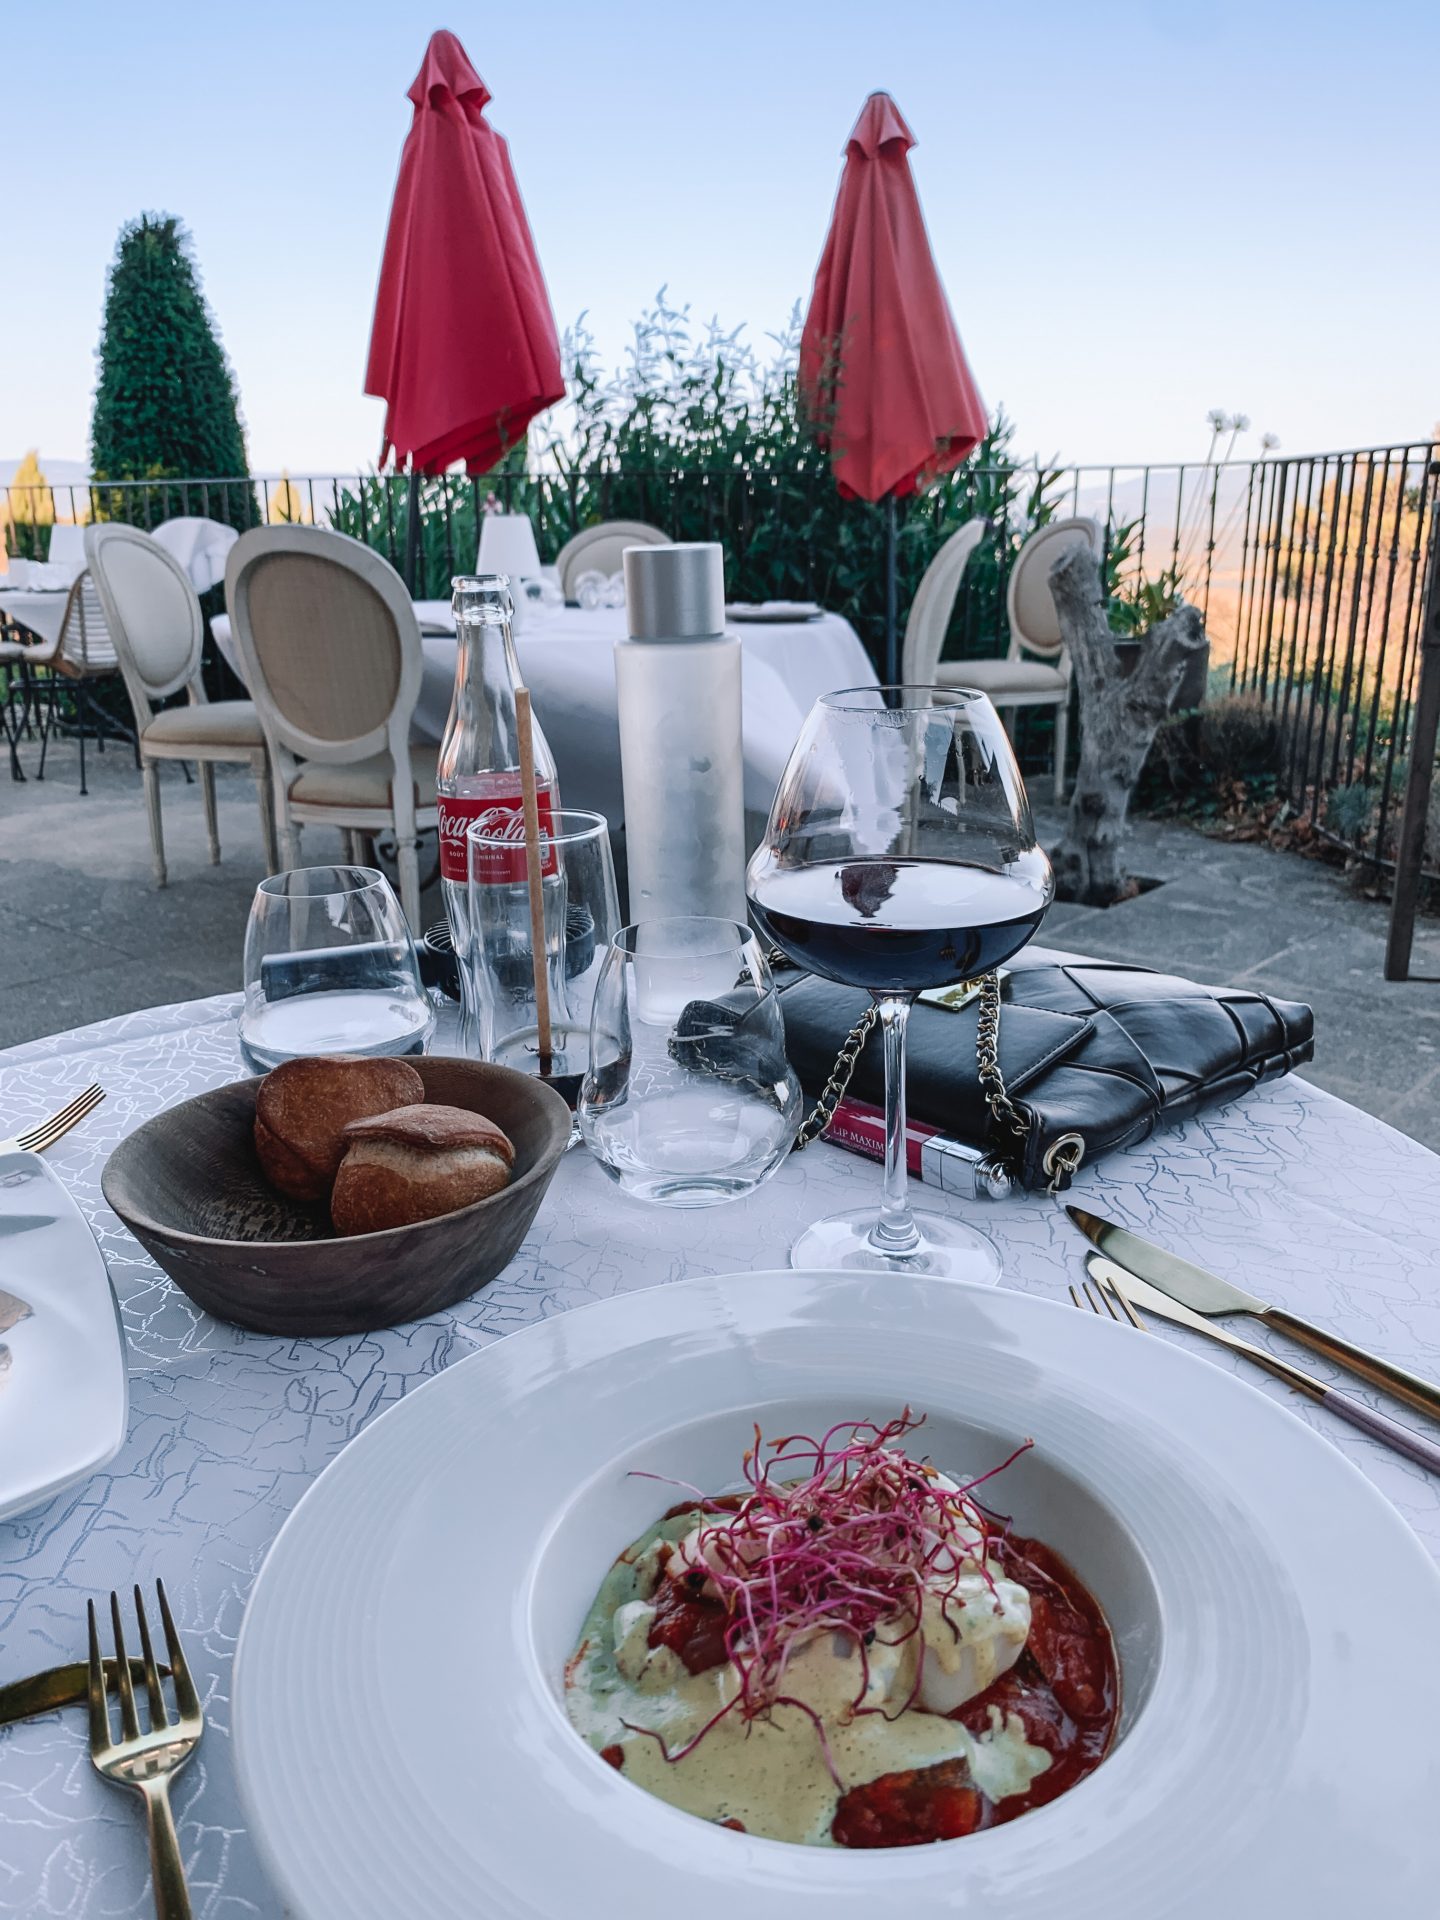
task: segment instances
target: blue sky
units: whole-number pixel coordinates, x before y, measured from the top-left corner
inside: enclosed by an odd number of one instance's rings
[[[1271,0],[1033,0],[1033,4],[774,0],[701,8],[652,0],[454,4],[432,16],[396,1],[250,0],[244,7],[76,2],[57,9],[9,0],[0,23],[6,106],[6,297],[0,303],[0,456],[84,457],[106,267],[121,220],[145,208],[175,212],[192,228],[208,293],[238,377],[254,466],[316,472],[370,461],[379,447],[380,406],[360,393],[374,287],[412,80],[431,27],[455,29],[494,95],[490,118],[509,139],[560,326],[586,311],[606,353],[618,358],[628,323],[659,287],[760,337],[809,292],[850,125],[871,88],[892,91],[920,141],[912,157],[938,260],[983,394],[1016,419],[1020,449],[1085,461],[1183,458],[1203,450],[1207,408],[1242,409],[1292,452],[1426,434],[1440,413],[1435,113],[1440,7],[1387,0],[1361,7]]]

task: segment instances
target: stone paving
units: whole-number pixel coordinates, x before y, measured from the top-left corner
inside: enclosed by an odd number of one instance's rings
[[[264,871],[254,786],[243,768],[217,768],[223,863],[209,865],[198,786],[187,787],[177,765],[161,768],[170,887],[153,889],[141,781],[127,750],[89,755],[90,794],[81,798],[74,743],[55,741],[43,785],[33,778],[39,750],[22,746],[26,782],[13,784],[0,759],[0,1047],[144,1006],[238,988],[245,923],[253,890]],[[1131,868],[1164,884],[1111,910],[1058,906],[1044,925],[1046,943],[1179,972],[1219,984],[1247,984],[1315,1006],[1318,1057],[1305,1076],[1440,1151],[1440,921],[1421,920],[1411,983],[1384,982],[1385,908],[1355,897],[1337,871],[1290,855],[1208,839],[1182,825],[1137,822]],[[304,834],[307,861],[341,859],[339,835],[312,828]],[[442,917],[437,887],[423,900],[426,920]],[[1041,816],[1047,841],[1058,831],[1058,817]]]

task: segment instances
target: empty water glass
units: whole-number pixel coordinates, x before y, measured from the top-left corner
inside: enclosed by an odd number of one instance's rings
[[[747,927],[717,918],[652,920],[621,930],[610,943],[595,993],[589,1064],[578,1110],[582,1137],[613,1181],[635,1197],[677,1207],[703,1207],[743,1197],[776,1172],[793,1144],[801,1113],[801,1090],[787,1059],[779,1001],[761,947]]]
[[[400,903],[382,873],[360,865],[297,869],[266,878],[257,889],[246,930],[244,953],[244,1003],[238,1024],[241,1054],[252,1070],[263,1073],[291,1058],[338,1053],[389,1056],[423,1053],[434,1027],[434,1013],[422,986],[415,946]]]

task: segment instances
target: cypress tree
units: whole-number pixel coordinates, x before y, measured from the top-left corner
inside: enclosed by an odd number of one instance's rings
[[[202,292],[188,233],[174,216],[146,214],[122,227],[108,279],[91,434],[91,465],[96,481],[210,478],[249,480],[235,382]],[[157,489],[143,502],[114,491],[96,502],[113,517],[136,518],[147,524],[175,513],[202,513],[244,528],[256,518],[253,492],[247,484],[208,490]]]

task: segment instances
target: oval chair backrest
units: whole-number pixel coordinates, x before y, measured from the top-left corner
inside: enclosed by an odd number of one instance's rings
[[[86,567],[71,584],[55,651],[59,659],[81,675],[101,675],[113,673],[118,665],[124,670],[122,657],[117,652],[93,571]]]
[[[966,523],[946,540],[928,566],[917,589],[907,621],[902,656],[902,677],[905,685],[932,685],[964,572],[971,555],[989,529],[986,520],[977,518]]]
[[[1088,547],[1099,559],[1101,550],[1099,524],[1087,517],[1074,517],[1048,523],[1025,541],[1013,567],[1007,589],[1007,612],[1013,642],[1042,659],[1054,663],[1063,651],[1062,637],[1049,582],[1050,569],[1069,548],[1079,545]]]
[[[250,689],[262,717],[294,753],[332,762],[362,758],[408,736],[409,717],[418,696],[423,665],[421,637],[414,610],[399,576],[381,556],[359,542],[331,530],[297,526],[256,529],[242,536],[231,552],[226,572],[228,609]]]
[[[575,584],[584,572],[595,570],[610,576],[622,571],[623,553],[626,547],[638,545],[659,546],[673,544],[668,536],[648,523],[614,520],[583,529],[561,548],[556,563],[561,587],[567,600],[575,598]]]
[[[127,677],[137,683],[146,700],[156,702],[186,686],[199,673],[204,627],[198,599],[182,567],[146,533],[124,524],[101,523],[85,529],[86,558],[102,604],[111,639]]]

